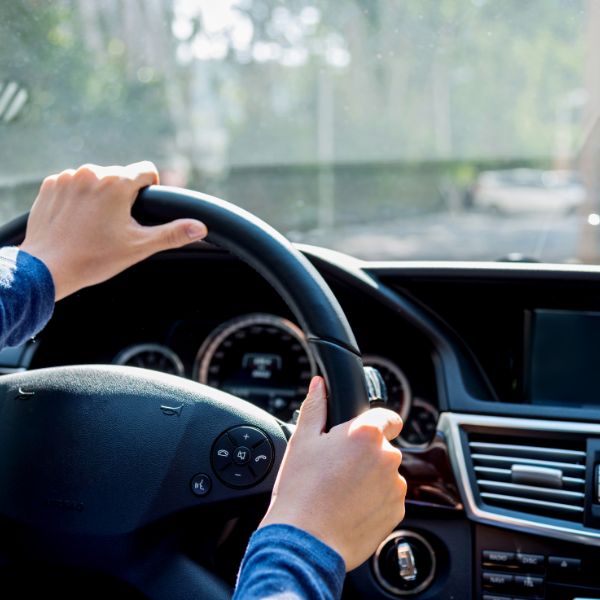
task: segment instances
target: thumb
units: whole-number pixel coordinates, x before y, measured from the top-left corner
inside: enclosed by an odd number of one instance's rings
[[[327,411],[326,392],[323,377],[315,376],[311,381],[306,399],[302,403],[297,423],[296,434],[300,433],[302,436],[306,433],[314,435],[320,435],[324,430],[326,425]]]
[[[191,219],[180,219],[157,226],[145,227],[147,231],[149,239],[149,245],[155,253],[164,250],[177,248],[190,243],[203,239],[207,234],[207,228],[205,224],[199,221]]]

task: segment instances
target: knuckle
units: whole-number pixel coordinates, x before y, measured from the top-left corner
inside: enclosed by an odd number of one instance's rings
[[[112,172],[110,172],[103,175],[99,178],[100,185],[104,188],[108,187],[112,187],[122,183],[124,180],[120,175]]]
[[[164,236],[165,245],[169,247],[178,247],[180,240],[180,238],[178,230],[172,228],[166,230]]]
[[[380,428],[371,423],[363,423],[358,425],[352,430],[352,435],[356,441],[369,445],[376,445],[380,443],[382,438],[382,434]]]
[[[153,174],[157,173],[157,168],[156,166],[153,162],[145,160],[139,163],[140,169],[140,170],[144,172]]]
[[[385,451],[385,457],[386,461],[389,465],[391,467],[397,470],[400,466],[402,461],[402,454],[397,448],[391,447]]]
[[[57,184],[62,185],[68,184],[72,181],[74,173],[76,173],[71,169],[67,169],[60,172],[56,177],[55,175]]]
[[[56,182],[58,176],[55,174],[48,176],[44,178],[41,185],[41,189],[44,190],[53,188]]]
[[[96,170],[93,165],[89,164],[84,164],[79,167],[74,175],[79,179],[85,181],[92,181],[98,178]]]

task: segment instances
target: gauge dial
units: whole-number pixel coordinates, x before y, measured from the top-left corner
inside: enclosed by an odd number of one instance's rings
[[[306,395],[311,378],[316,372],[316,365],[311,355],[303,332],[295,325],[289,321],[273,315],[257,313],[235,318],[223,324],[210,334],[198,352],[194,369],[194,377],[202,383],[221,389],[251,402],[266,410],[279,419],[289,421]]]
[[[141,344],[128,347],[122,350],[113,360],[114,364],[138,367],[149,369],[180,376],[184,376],[184,367],[182,362],[178,355],[169,348],[165,346],[157,344]]]
[[[439,414],[438,410],[429,402],[420,398],[415,398],[407,420],[406,420],[399,439],[401,445],[413,447],[424,447],[428,445],[435,435]]]
[[[363,364],[377,369],[381,375],[386,385],[388,396],[387,407],[399,414],[405,423],[411,408],[412,397],[410,384],[406,376],[403,372],[395,363],[388,359],[377,355],[363,355]]]

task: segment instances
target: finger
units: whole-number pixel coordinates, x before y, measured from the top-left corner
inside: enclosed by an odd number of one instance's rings
[[[363,413],[353,421],[353,427],[374,427],[380,430],[387,440],[393,440],[398,436],[402,429],[403,424],[402,420],[398,414],[388,409],[380,408],[374,408]]]
[[[382,448],[390,457],[392,461],[395,465],[395,468],[399,468],[402,462],[402,452],[395,446],[391,444],[389,440],[384,440]]]
[[[320,435],[325,430],[327,414],[327,406],[325,385],[322,377],[316,376],[311,381],[306,399],[302,403],[297,423],[296,433],[305,434]]]
[[[131,179],[134,180],[139,188],[145,187],[151,185],[157,185],[159,182],[159,175],[156,166],[151,161],[142,161],[130,164],[125,167],[125,169]]]
[[[178,248],[187,244],[203,239],[207,234],[207,229],[205,224],[199,221],[191,219],[180,219],[165,224],[149,227],[143,227],[144,233],[146,240],[145,246],[149,253],[155,253],[164,250]]]

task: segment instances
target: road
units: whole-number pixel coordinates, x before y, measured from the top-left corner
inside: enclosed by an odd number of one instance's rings
[[[384,222],[339,226],[329,230],[316,229],[306,232],[289,232],[287,236],[294,241],[328,247],[363,259],[378,260],[398,259],[405,260],[499,260],[514,252],[544,262],[578,262],[579,238],[584,227],[591,227],[586,218],[579,215],[528,215],[508,216],[466,212],[461,214],[440,213],[431,215],[415,216]]]

